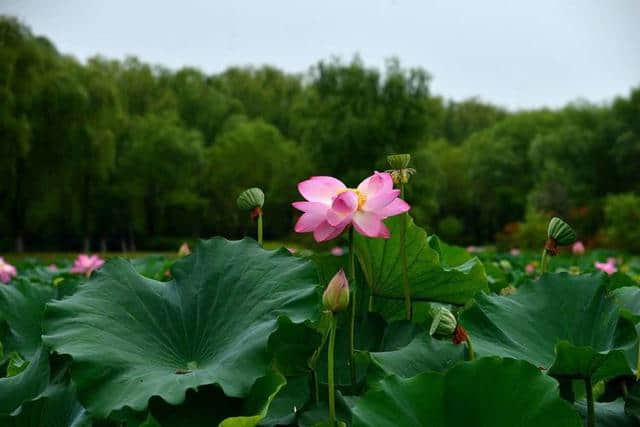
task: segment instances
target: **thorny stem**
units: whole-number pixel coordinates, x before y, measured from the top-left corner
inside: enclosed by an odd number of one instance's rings
[[[351,301],[350,335],[349,338],[349,362],[351,377],[351,383],[352,387],[355,387],[356,378],[354,354],[354,336],[355,324],[356,302],[356,295],[357,291],[355,269],[354,232],[353,225],[349,231],[349,245],[350,267],[350,286],[352,290]]]
[[[404,296],[406,316],[407,321],[412,319],[412,315],[411,292],[408,277],[407,265],[406,246],[407,220],[408,215],[406,212],[402,214],[401,223],[400,245],[401,253],[400,252],[402,263],[402,273]],[[404,200],[404,183],[400,183],[401,198]]]
[[[334,368],[334,355],[335,339],[337,322],[337,318],[331,313],[331,321],[329,341],[327,365],[328,373],[328,382],[329,404],[330,427],[334,427],[336,424],[335,401]]]

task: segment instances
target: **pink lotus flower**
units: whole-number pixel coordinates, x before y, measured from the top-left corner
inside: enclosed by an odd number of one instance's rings
[[[10,282],[12,278],[17,275],[17,271],[15,267],[9,263],[5,262],[4,258],[0,257],[0,281],[6,284]]]
[[[335,256],[342,256],[344,253],[344,249],[338,246],[334,247],[330,250],[330,252],[331,254]]]
[[[178,252],[178,256],[180,257],[184,257],[190,255],[191,253],[189,246],[185,241],[180,247]]]
[[[521,252],[519,248],[512,248],[510,251],[510,255],[514,256],[518,256],[522,253]]]
[[[391,174],[376,172],[361,182],[356,189],[347,188],[340,180],[327,176],[315,176],[298,184],[299,191],[306,201],[294,202],[292,206],[304,213],[295,225],[295,231],[300,233],[313,232],[314,239],[319,242],[330,240],[340,235],[349,225],[353,225],[356,231],[364,236],[388,238],[390,234],[388,229],[382,221],[386,218],[409,211],[410,207],[405,201],[399,198],[400,190],[394,189]]]
[[[71,269],[71,273],[80,274],[85,274],[88,278],[93,271],[99,268],[106,262],[97,255],[80,254],[75,260],[73,265]]]
[[[576,241],[572,246],[572,250],[573,254],[582,254],[585,252],[585,248],[583,243],[580,241]]]
[[[530,263],[525,266],[525,270],[528,275],[533,274],[536,270],[536,266],[532,263]]]
[[[56,264],[50,264],[47,268],[49,271],[54,272],[58,271],[58,268]]]
[[[472,245],[470,245],[466,247],[467,252],[472,253],[479,252],[479,250],[476,246]]]
[[[617,272],[617,268],[615,264],[615,259],[611,258],[609,258],[606,263],[596,262],[594,264],[596,268],[610,275],[616,272]]]

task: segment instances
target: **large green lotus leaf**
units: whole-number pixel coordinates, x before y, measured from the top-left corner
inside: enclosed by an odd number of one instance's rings
[[[410,216],[407,221],[406,249],[409,280],[411,287],[413,301],[433,301],[458,304],[464,304],[479,291],[488,290],[486,273],[480,261],[476,258],[472,258],[459,265],[451,266],[438,250],[437,240],[430,246],[426,231],[415,224]],[[376,308],[390,317],[397,317],[397,313],[402,313],[403,288],[400,249],[400,226],[403,216],[388,218],[385,222],[391,234],[390,239],[373,239],[356,234],[356,253],[368,284],[373,290],[376,300]]]
[[[614,290],[611,293],[615,298],[621,307],[623,312],[635,323],[640,322],[640,288],[634,286],[632,287],[621,287]]]
[[[470,362],[459,363],[445,373],[427,372],[408,379],[392,376],[386,378],[380,382],[359,401],[353,409],[353,426],[391,427],[402,426],[457,427],[461,426],[522,427],[581,427],[582,423],[579,416],[571,406],[560,398],[556,381],[543,374],[535,367],[523,361],[497,358],[485,358]]]
[[[473,305],[461,314],[460,321],[470,334],[475,349],[479,355],[495,355],[525,360],[547,371],[552,375],[579,378],[592,377],[593,381],[632,373],[636,358],[637,335],[632,322],[621,316],[615,298],[606,295],[605,277],[601,274],[575,276],[564,273],[544,274],[537,282],[530,282],[520,287],[516,294],[508,296],[477,295]]]
[[[286,250],[265,251],[252,240],[228,241],[222,238],[214,238],[200,243],[195,253],[175,263],[172,269],[173,280],[164,283],[145,278],[137,273],[128,261],[121,259],[111,260],[78,292],[70,298],[48,305],[44,341],[59,353],[70,355],[74,361],[72,376],[77,385],[81,399],[90,412],[100,417],[127,406],[139,411],[143,410],[152,396],[159,396],[171,405],[183,402],[186,390],[207,384],[219,384],[228,397],[244,397],[258,378],[264,376],[269,362],[268,339],[277,328],[278,318],[287,317],[295,324],[318,317],[320,303],[316,272],[311,262],[290,255]]]
[[[161,281],[165,281],[170,279],[169,271],[171,266],[175,261],[162,255],[150,255],[137,258],[131,260],[131,263],[138,273],[146,277]]]
[[[447,369],[457,362],[464,360],[465,354],[465,345],[456,345],[449,341],[442,341],[432,338],[428,333],[423,332],[402,348],[393,351],[371,352],[369,355],[374,366],[386,374],[391,374],[405,378],[409,378],[426,371],[442,371]]]
[[[305,376],[287,377],[287,383],[279,392],[269,407],[266,417],[260,423],[261,426],[290,425],[295,423],[296,412],[304,407],[308,402],[311,397],[310,389],[311,385],[311,375],[303,375]]]
[[[637,422],[630,416],[625,413],[625,402],[621,397],[611,402],[595,402],[594,406],[595,416],[595,425],[599,427],[634,427],[638,426]],[[587,414],[587,404],[585,399],[575,402],[575,406],[580,415],[586,420]]]
[[[70,385],[58,384],[51,384],[42,393],[32,400],[24,403],[19,410],[10,417],[0,417],[3,426],[10,427],[88,427],[92,425],[90,418],[86,411],[78,401],[76,395],[74,387]]]
[[[4,320],[8,326],[8,332],[3,339],[4,351],[7,355],[14,350],[19,353],[26,359],[30,359],[41,346],[42,324],[44,316],[45,304],[55,297],[58,291],[54,286],[23,280],[13,280],[10,286],[0,285],[0,320]]]
[[[286,381],[282,375],[274,371],[270,371],[255,382],[248,396],[243,399],[226,396],[218,385],[207,385],[199,387],[197,391],[191,389],[187,391],[185,401],[178,405],[171,405],[157,396],[152,398],[149,403],[148,423],[153,425],[152,420],[158,425],[164,427],[208,427],[212,426],[229,427],[254,427],[264,417],[271,402]],[[133,424],[133,419],[129,422]]]
[[[46,349],[40,346],[31,359],[29,364],[25,370],[19,374],[15,376],[4,378],[0,378],[0,416],[5,415],[9,415],[15,411],[25,402],[33,399],[41,393],[46,388],[49,383],[50,370],[48,353]]]

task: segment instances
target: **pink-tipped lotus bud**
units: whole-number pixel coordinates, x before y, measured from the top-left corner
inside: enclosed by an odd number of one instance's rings
[[[343,270],[341,268],[334,276],[329,283],[323,295],[322,301],[325,308],[335,313],[347,309],[349,302],[349,288],[348,281]]]
[[[585,252],[585,248],[583,243],[580,241],[576,241],[572,246],[572,252],[575,254],[582,254]]]
[[[185,241],[180,247],[178,252],[178,256],[180,257],[184,257],[190,255],[191,253],[189,246]]]

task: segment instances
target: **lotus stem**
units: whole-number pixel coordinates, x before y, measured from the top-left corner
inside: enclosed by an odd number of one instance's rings
[[[591,381],[591,377],[587,377],[584,379],[585,385],[587,405],[587,427],[595,427],[595,413],[593,393]]]
[[[472,361],[475,360],[475,354],[470,336],[467,334],[466,340],[468,353],[468,361]]]
[[[258,229],[257,234],[258,232],[258,244],[263,247],[263,216],[262,212],[260,212],[257,219]]]
[[[407,223],[408,213],[402,213],[401,223],[400,246],[402,265],[402,273],[404,296],[406,316],[406,320],[411,320],[412,316],[411,290],[409,285],[407,264],[406,247],[406,243]],[[400,196],[404,201],[404,183],[399,183],[401,195]]]
[[[349,245],[350,267],[350,278],[349,278],[352,291],[351,306],[350,331],[349,340],[349,362],[351,377],[351,383],[352,387],[355,387],[356,378],[354,354],[354,336],[355,324],[356,302],[356,295],[357,291],[355,270],[354,231],[353,225],[349,231]]]
[[[321,342],[319,346],[315,351],[310,359],[309,363],[309,367],[311,368],[314,385],[314,389],[315,393],[314,397],[316,403],[319,403],[319,382],[316,368],[318,359],[325,344],[329,336],[331,328],[330,324],[329,328],[323,331],[322,338]],[[328,315],[332,317],[332,313],[327,311]]]
[[[540,266],[541,270],[541,274],[544,274],[546,270],[547,253],[547,249],[545,248],[544,248],[542,253]]]
[[[636,377],[636,381],[640,380],[640,343],[639,341],[638,348],[638,355],[637,368]]]
[[[334,368],[334,357],[335,339],[337,324],[337,317],[331,313],[331,322],[329,340],[327,366],[328,372],[329,414],[329,425],[332,427],[336,426],[335,397]]]

